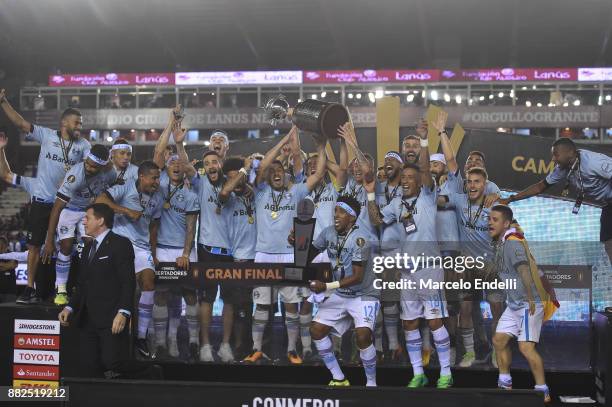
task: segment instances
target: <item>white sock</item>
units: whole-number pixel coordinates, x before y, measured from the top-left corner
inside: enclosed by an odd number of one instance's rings
[[[285,320],[288,338],[287,352],[296,351],[296,346],[300,331],[300,321],[298,313],[292,313],[286,312],[285,316]]]
[[[383,307],[384,321],[384,326],[386,334],[387,334],[389,350],[393,351],[399,348],[398,334],[399,314],[399,309],[397,304],[393,304],[392,306]]]
[[[186,309],[186,319],[188,327],[189,337],[189,343],[199,343],[199,330],[198,309],[197,305],[191,305],[187,304]],[[174,336],[176,339],[176,330]]]
[[[376,350],[372,343],[370,346],[365,349],[360,349],[360,357],[362,361],[367,381],[366,386],[376,386]]]
[[[268,310],[262,310],[256,309],[254,313],[253,319],[252,330],[253,348],[257,350],[262,351],[262,346],[264,331],[268,321],[269,314]]]
[[[405,330],[406,345],[409,356],[413,369],[413,373],[415,376],[424,373],[422,362],[422,357],[421,353],[422,349],[422,341],[419,329],[409,331]]]
[[[437,351],[441,369],[441,375],[451,375],[450,364],[450,340],[448,332],[444,326],[442,326],[435,330],[431,331],[433,335],[435,346]]]
[[[71,265],[71,256],[58,252],[55,269],[56,269],[56,286],[59,292],[65,293]]]
[[[300,314],[299,318],[300,324],[300,334],[303,352],[311,351],[311,347],[312,343],[310,333],[310,327],[312,320],[312,314],[308,314],[304,315]]]
[[[155,337],[155,342],[156,346],[161,346],[166,347],[166,334],[168,326],[168,307],[165,305],[156,305],[156,303],[153,307],[153,317]]]
[[[152,318],[152,312],[154,300],[154,291],[142,291],[141,294],[138,306],[138,339],[145,339],[146,337],[149,324]]]
[[[338,380],[341,381],[345,379],[345,377],[339,365],[334,353],[332,343],[329,337],[326,337],[320,340],[314,340],[314,343],[317,349],[319,354],[323,360],[326,366],[331,373],[334,380]]]

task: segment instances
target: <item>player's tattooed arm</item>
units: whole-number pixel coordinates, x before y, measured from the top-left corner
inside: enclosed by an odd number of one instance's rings
[[[103,203],[107,205],[115,212],[129,217],[133,221],[138,221],[142,215],[142,212],[138,211],[116,204],[108,192],[104,191],[96,198],[95,203]]]
[[[225,203],[229,198],[232,192],[236,187],[242,183],[247,183],[249,173],[251,169],[253,160],[249,157],[244,160],[243,167],[239,170],[238,175],[230,179],[226,177],[226,180],[219,194],[218,198],[221,203]]]
[[[365,162],[360,164],[361,166],[364,177],[363,185],[368,197],[368,211],[370,222],[373,226],[378,226],[383,224],[383,219],[376,201],[375,195],[376,181],[372,174],[372,169],[369,163]]]
[[[196,226],[198,216],[197,212],[192,214],[186,214],[186,232],[184,246],[182,256],[176,259],[177,265],[180,268],[187,270],[189,270],[189,257],[192,249],[195,236]]]
[[[429,151],[427,147],[422,147],[419,156],[418,164],[419,166],[419,171],[422,185],[432,190],[434,183],[430,169],[430,160]],[[417,132],[422,140],[427,140],[427,126],[425,121],[421,120],[417,126]]]
[[[155,147],[153,160],[160,169],[164,168],[165,166],[164,156],[166,148],[169,142],[170,135],[175,122],[175,118],[174,111],[176,108],[170,113],[170,119],[168,123],[157,142]]]
[[[318,153],[317,166],[315,172],[313,175],[308,176],[306,183],[308,191],[312,191],[319,183],[323,178],[325,173],[325,169],[327,160],[325,153],[325,142],[317,142],[317,155]]]
[[[177,153],[182,161],[184,166],[185,176],[188,180],[192,179],[196,174],[195,168],[190,161],[184,146],[184,141],[187,133],[187,129],[182,127],[180,122],[175,121],[173,127],[172,133],[176,145]]]

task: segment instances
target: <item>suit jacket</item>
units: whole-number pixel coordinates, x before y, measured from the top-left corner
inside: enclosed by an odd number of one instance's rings
[[[73,321],[79,326],[88,321],[98,328],[110,328],[119,309],[128,310],[133,315],[135,287],[134,253],[132,243],[126,238],[116,234],[111,230],[100,244],[93,259],[89,263],[88,258],[92,242],[86,244],[81,254],[79,262],[79,274],[76,293],[72,296],[69,306],[73,308]]]

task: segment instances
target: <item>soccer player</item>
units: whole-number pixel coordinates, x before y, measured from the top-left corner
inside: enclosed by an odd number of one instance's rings
[[[373,183],[365,184],[368,192],[370,218],[375,225],[383,225],[387,228],[394,227],[395,238],[403,243],[400,253],[420,254],[424,259],[431,256],[440,258],[436,234],[437,192],[430,170],[429,157],[423,149],[419,155],[419,165],[406,163],[401,173],[402,195],[380,210],[375,203],[373,194],[375,189]],[[423,342],[419,328],[419,319],[426,319],[431,330],[440,362],[441,371],[437,384],[437,388],[449,388],[453,382],[450,367],[450,342],[448,333],[442,321],[448,316],[446,303],[443,290],[429,289],[420,287],[420,281],[444,282],[444,270],[440,267],[426,265],[420,266],[412,265],[410,270],[402,270],[402,278],[416,283],[415,289],[402,289],[401,294],[401,318],[406,340],[406,344],[414,375],[408,386],[412,388],[425,387],[429,382],[423,370],[422,348]],[[419,132],[422,148],[427,149],[427,131]]]
[[[165,166],[166,170],[160,175],[160,192],[163,199],[163,208],[161,214],[155,257],[158,262],[167,262],[176,263],[179,268],[189,270],[191,262],[197,262],[197,257],[194,242],[197,220],[200,210],[199,198],[196,193],[188,188],[185,184],[185,167],[191,165],[180,159],[178,155],[173,155],[168,160]],[[166,288],[157,287],[154,298],[153,317],[155,333],[156,357],[164,357],[167,350],[171,357],[178,357],[177,335],[178,325],[172,324],[168,327],[168,297],[177,295],[174,291]],[[186,307],[186,317],[189,335],[189,353],[192,360],[197,362],[199,349],[199,329],[197,299],[195,288],[185,285],[178,293],[185,299]]]
[[[310,332],[320,356],[333,376],[328,386],[350,386],[349,382],[344,375],[334,353],[330,334],[341,337],[354,323],[357,344],[366,377],[366,386],[376,386],[376,350],[373,344],[372,332],[379,309],[379,293],[373,286],[374,272],[366,266],[370,255],[369,250],[368,234],[363,232],[356,223],[360,210],[360,205],[353,197],[340,196],[335,206],[334,225],[325,228],[313,242],[314,248],[321,251],[326,250],[333,269],[333,282],[312,281],[310,287],[314,294],[311,299],[318,303],[318,311],[311,325]]]
[[[495,265],[502,279],[516,281],[516,288],[506,290],[506,301],[507,307],[499,320],[493,340],[495,348],[499,370],[498,387],[505,389],[512,389],[512,379],[510,373],[511,358],[510,339],[517,338],[519,350],[528,362],[535,381],[535,390],[543,393],[545,403],[551,402],[550,392],[545,382],[543,361],[536,348],[544,319],[543,295],[546,299],[547,294],[539,281],[536,267],[532,267],[530,263],[530,255],[522,241],[522,235],[518,240],[512,237],[517,234],[516,229],[512,228],[513,216],[512,210],[504,205],[495,205],[491,210],[488,224],[489,228],[489,234],[495,245]]]
[[[261,162],[256,181],[255,200],[257,224],[257,238],[255,262],[266,263],[293,263],[293,248],[287,241],[287,236],[293,225],[293,218],[297,215],[297,204],[308,195],[323,178],[326,166],[325,145],[320,142],[317,146],[318,159],[315,173],[307,177],[306,182],[294,184],[286,181],[288,177],[282,164],[275,160],[284,144],[291,143],[293,156],[299,155],[298,129],[294,126],[291,130],[275,147],[268,151]],[[296,350],[296,344],[299,334],[299,325],[298,304],[301,300],[297,287],[282,287],[278,289],[267,286],[268,287],[254,287],[253,298],[256,305],[252,330],[254,344],[252,353],[243,360],[248,363],[254,363],[263,358],[267,358],[262,351],[263,333],[269,317],[269,311],[279,294],[285,306],[285,319],[288,337],[287,358],[291,364],[299,364],[303,362]]]
[[[73,108],[69,108],[63,111],[60,120],[59,130],[54,130],[30,123],[14,110],[6,98],[4,89],[0,89],[0,106],[8,118],[19,131],[26,134],[26,140],[35,141],[41,144],[41,148],[38,160],[36,182],[31,185],[31,205],[28,217],[28,281],[27,286],[22,295],[18,297],[17,303],[24,304],[37,303],[41,301],[34,287],[34,282],[40,258],[40,249],[44,242],[50,215],[58,188],[68,170],[86,157],[91,147],[89,142],[80,136],[82,125],[82,117],[80,111]],[[5,181],[10,175],[12,183],[16,177],[12,173],[5,176]]]
[[[231,246],[234,262],[240,263],[254,261],[257,236],[257,227],[254,200],[254,191],[247,181],[253,162],[252,158],[227,157],[223,164],[223,172],[227,178],[219,195],[219,200],[223,203],[230,216],[229,225]],[[236,287],[238,301],[234,309],[234,326],[233,331],[235,351],[242,356],[250,352],[251,348],[245,349],[246,344],[249,340],[253,306],[252,297],[252,287]]]
[[[203,262],[233,262],[232,257],[229,222],[230,213],[218,197],[223,186],[225,178],[222,172],[222,164],[221,159],[216,150],[209,150],[203,156],[205,175],[197,174],[191,182],[200,199],[200,217],[198,247],[198,261]],[[225,284],[207,283],[204,289],[200,291],[200,361],[213,363],[214,359],[209,337],[209,331],[212,318],[212,308],[218,293],[223,301],[223,338],[218,353],[219,358],[224,362],[228,363],[234,360],[233,352],[229,344],[233,322],[234,306],[239,300],[238,296],[239,292],[236,288]]]
[[[605,243],[606,250],[610,259],[612,258],[612,158],[604,154],[597,153],[582,149],[577,149],[573,141],[568,138],[560,138],[552,144],[552,158],[555,163],[555,168],[545,179],[506,199],[499,201],[505,204],[511,203],[541,194],[551,186],[563,182],[564,184],[564,195],[568,194],[570,185],[578,193],[573,213],[577,213],[585,196],[603,206],[600,219],[600,241]]]
[[[421,150],[420,141],[420,137],[416,135],[408,135],[403,139],[402,144],[402,155],[405,163],[418,164],[418,157]]]
[[[57,228],[57,238],[59,242],[59,249],[55,266],[56,278],[56,292],[54,303],[60,306],[66,305],[68,301],[66,286],[70,271],[74,240],[75,229],[81,239],[86,237],[83,221],[86,209],[100,193],[107,189],[116,180],[116,173],[108,167],[109,159],[109,150],[101,144],[95,144],[85,160],[71,168],[67,173],[62,184],[59,189],[50,216],[45,243],[41,256],[42,263],[50,263],[52,255],[55,251],[55,233]]]
[[[228,136],[226,132],[222,130],[214,130],[211,135],[209,139],[209,151],[215,151],[222,163],[224,159],[225,159],[229,150],[229,141]]]
[[[475,258],[481,258],[486,267],[465,272],[477,277],[491,278],[495,276],[489,274],[493,254],[488,235],[488,219],[491,211],[485,204],[485,189],[488,176],[486,170],[478,167],[474,167],[467,171],[467,194],[451,192],[447,195],[441,195],[438,200],[438,206],[454,207],[458,223],[462,254]],[[466,352],[459,365],[463,367],[470,367],[475,360],[472,309],[474,298],[474,291],[462,293],[459,328]],[[503,310],[503,294],[496,291],[488,293],[487,297],[493,316],[492,328],[494,333],[495,326]]]
[[[155,283],[155,268],[154,259],[158,230],[164,201],[159,191],[160,181],[160,171],[157,165],[151,161],[145,161],[140,164],[138,171],[138,180],[121,185],[115,185],[98,196],[95,203],[104,203],[111,207],[115,213],[113,231],[127,238],[132,242],[135,256],[135,269],[138,284],[141,290],[138,308],[138,319],[137,336],[135,346],[140,355],[146,358],[152,357],[146,339],[148,327],[151,320],[154,301]]]
[[[114,142],[111,148],[111,159],[115,171],[117,175],[117,177],[114,184],[124,185],[127,182],[135,182],[138,178],[138,166],[131,163],[133,153],[132,148],[128,141],[122,138],[118,138]]]

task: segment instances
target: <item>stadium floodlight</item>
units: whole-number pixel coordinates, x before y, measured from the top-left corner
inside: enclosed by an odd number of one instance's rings
[[[430,94],[430,98],[435,101],[438,100],[438,92],[436,90],[432,90]]]
[[[525,104],[527,107],[531,107],[532,106],[531,101],[526,101]]]
[[[414,95],[412,94],[409,95],[408,94],[406,98],[407,102],[413,102],[414,98]]]

